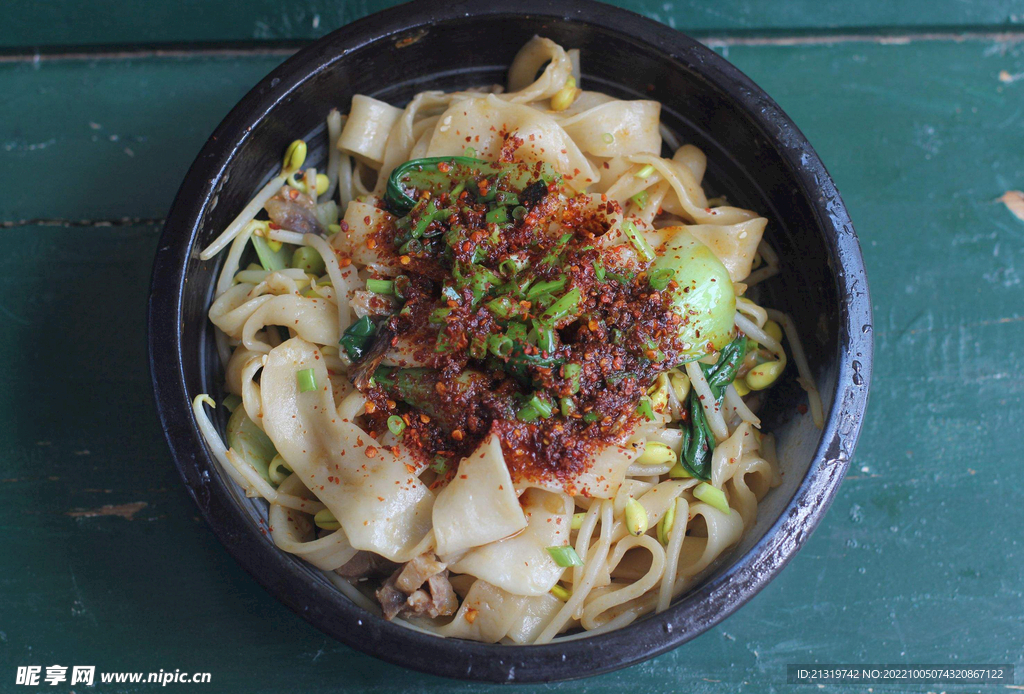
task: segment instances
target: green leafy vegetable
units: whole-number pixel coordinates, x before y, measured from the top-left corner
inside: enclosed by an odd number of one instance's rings
[[[561,546],[547,547],[546,550],[558,566],[565,568],[575,566],[583,566],[584,563],[573,547],[568,546]]]
[[[339,343],[352,361],[357,361],[364,355],[371,345],[378,328],[368,316],[364,316],[349,327],[344,333]]]
[[[712,455],[716,444],[716,440],[707,422],[704,410],[695,389],[691,389],[688,400],[689,417],[680,425],[683,435],[680,459],[681,466],[695,478],[705,481],[710,480]]]
[[[287,268],[292,255],[291,246],[282,246],[275,251],[265,237],[253,235],[251,239],[261,264],[266,271],[278,271]]]
[[[244,407],[237,407],[229,418],[226,429],[226,439],[228,446],[232,449],[262,477],[269,482],[269,465],[272,459],[277,455],[277,451],[272,441],[248,416]]]

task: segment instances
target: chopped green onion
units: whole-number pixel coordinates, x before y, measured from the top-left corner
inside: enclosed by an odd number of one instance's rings
[[[655,259],[656,255],[653,249],[647,241],[631,221],[627,220],[622,223],[621,227],[644,261],[651,261]]]
[[[557,348],[556,339],[554,330],[550,327],[538,327],[537,332],[537,346],[542,352],[553,353]]]
[[[530,404],[526,404],[516,412],[516,416],[520,421],[527,422],[535,421],[539,416],[539,414],[535,408]]]
[[[563,602],[567,602],[570,598],[572,594],[569,590],[558,584],[557,584],[551,588],[550,593],[555,597]]]
[[[606,273],[608,279],[614,280],[618,282],[623,285],[627,285],[631,282],[633,277],[631,273],[627,273],[623,274],[611,272]]]
[[[564,288],[567,281],[565,276],[560,276],[558,279],[538,282],[530,288],[526,295],[527,300],[532,300],[544,294],[560,291]]]
[[[672,279],[674,272],[672,268],[660,268],[652,271],[649,275],[648,280],[650,287],[656,291],[660,291],[666,288]]]
[[[558,262],[563,251],[573,235],[572,233],[567,233],[562,235],[553,247],[551,251],[542,261],[543,264],[554,264]]]
[[[496,356],[503,358],[507,357],[511,354],[513,347],[513,340],[504,335],[490,335],[487,340],[489,351]]]
[[[610,133],[606,132],[602,134],[603,143],[610,145],[614,143],[614,136]]]
[[[636,205],[642,209],[647,205],[649,199],[649,195],[646,190],[642,190],[634,195],[630,198]]]
[[[460,181],[456,187],[449,192],[449,199],[453,201],[457,200],[461,194],[465,189],[466,185],[466,181]]]
[[[469,158],[476,158],[476,152],[475,148],[471,147],[465,147],[463,156]]]
[[[470,340],[469,351],[471,358],[478,359],[482,359],[486,356],[487,350],[487,335],[483,334],[477,334]]]
[[[574,288],[560,298],[540,315],[539,321],[543,323],[548,324],[553,324],[567,317],[577,309],[581,298],[581,292],[579,288]]]
[[[442,456],[435,456],[431,465],[431,469],[435,471],[437,474],[442,475],[446,474],[449,468],[447,460]]]
[[[571,526],[570,526],[572,530],[579,530],[585,520],[586,512],[580,512],[578,513],[574,513],[571,520]]]
[[[563,417],[569,418],[575,411],[575,403],[571,397],[562,397],[560,400],[560,411]]]
[[[404,255],[421,253],[424,249],[423,244],[419,239],[413,238],[399,247],[399,253]]]
[[[435,343],[434,352],[437,353],[447,353],[453,351],[454,347],[447,336],[446,331],[442,328],[438,333]]]
[[[400,436],[406,428],[406,425],[403,419],[397,415],[392,415],[388,417],[387,422],[388,429],[396,436]]]
[[[392,295],[395,293],[393,280],[366,279],[366,289],[371,292],[384,295]]]
[[[460,297],[458,290],[454,287],[450,285],[446,285],[442,287],[441,294],[442,298],[448,301],[458,301]]]
[[[509,206],[516,206],[520,204],[518,197],[515,193],[506,191],[498,191],[496,194],[495,200],[498,205]]]
[[[570,363],[563,366],[563,376],[570,381],[570,387],[573,394],[579,392],[581,383],[582,366],[577,363]]]
[[[499,271],[501,275],[507,278],[511,278],[515,276],[526,267],[529,263],[528,259],[518,256],[509,256],[501,261],[498,266]]]
[[[559,546],[547,547],[546,550],[558,566],[565,568],[573,566],[583,566],[583,562],[573,547],[568,546]]]
[[[655,415],[651,401],[647,396],[643,396],[640,401],[636,409],[636,412],[648,420],[655,420]]]
[[[347,328],[338,344],[345,349],[349,358],[353,361],[358,361],[369,347],[377,330],[376,325],[370,320],[369,316],[365,316]]]
[[[505,333],[512,341],[526,341],[527,335],[527,329],[524,323],[518,321],[514,321],[509,323]]]
[[[222,403],[230,412],[234,412],[237,407],[242,404],[242,398],[234,393],[226,395]]]
[[[630,497],[626,504],[624,511],[625,521],[627,529],[631,534],[638,537],[643,535],[647,532],[649,525],[648,518],[645,507],[638,501]]]
[[[506,208],[498,206],[494,208],[485,215],[485,221],[488,223],[503,224],[508,221],[508,212]]]
[[[336,519],[330,509],[325,508],[315,514],[314,518],[314,522],[317,527],[327,530],[337,530],[341,527],[339,522]]]
[[[433,310],[428,318],[428,322],[432,324],[444,324],[448,315],[452,312],[452,309],[447,307],[442,307]]]
[[[593,265],[596,279],[599,281],[604,281],[606,274],[606,270],[604,266],[598,262],[594,260]]]
[[[507,319],[517,315],[521,315],[524,311],[520,303],[512,296],[504,295],[490,301],[485,304],[489,311],[500,319]]]
[[[547,398],[543,398],[536,394],[526,403],[530,406],[532,406],[539,416],[546,419],[552,415],[552,403]]]
[[[309,274],[320,276],[327,270],[322,255],[315,249],[307,246],[303,246],[295,249],[291,259],[291,267],[298,268]]]
[[[635,175],[636,178],[643,179],[647,178],[655,172],[655,166],[648,164],[640,169]]]
[[[409,232],[413,239],[419,239],[424,235],[427,229],[434,220],[438,213],[437,203],[431,199],[423,209],[421,214],[416,221],[415,225]]]
[[[588,423],[592,423],[596,422],[600,419],[600,415],[596,411],[592,411],[584,414],[583,416],[583,420]]]
[[[297,378],[300,392],[309,392],[317,389],[315,374],[312,368],[297,371]]]
[[[411,281],[408,275],[398,275],[393,281],[393,291],[395,296],[400,299],[404,299],[411,285]]]
[[[528,211],[526,207],[520,205],[514,208],[512,212],[512,215],[515,220],[520,221],[526,217],[528,213]]]
[[[730,511],[727,500],[723,491],[706,482],[702,482],[695,487],[693,491],[694,497],[706,503],[727,515]]]

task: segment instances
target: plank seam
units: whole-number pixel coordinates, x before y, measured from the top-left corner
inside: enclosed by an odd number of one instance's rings
[[[217,45],[203,44],[178,44],[125,46],[67,47],[53,46],[28,49],[0,49],[0,63],[35,63],[59,61],[107,61],[160,58],[183,59],[198,58],[287,57],[313,41],[290,41],[271,45],[246,43]],[[950,41],[960,43],[971,41],[979,41],[1011,44],[1024,42],[1024,30],[967,30],[946,32],[940,31],[906,32],[902,33],[849,31],[836,33],[810,34],[797,34],[735,35],[694,32],[691,36],[712,48],[740,46],[783,46],[828,45],[846,43],[874,43],[882,45],[905,45],[920,42]]]
[[[30,226],[42,226],[72,228],[90,228],[136,226],[162,226],[166,220],[151,218],[126,218],[98,220],[86,220],[48,219],[40,218],[5,221],[0,221],[0,229],[9,229]]]

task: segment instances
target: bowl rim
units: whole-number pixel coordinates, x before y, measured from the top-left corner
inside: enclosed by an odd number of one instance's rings
[[[223,119],[190,167],[164,225],[154,263],[148,309],[148,349],[156,406],[176,467],[203,516],[227,551],[269,592],[309,622],[346,645],[394,664],[435,675],[493,682],[551,682],[606,673],[663,654],[711,628],[748,601],[782,570],[825,514],[849,466],[867,404],[872,365],[871,308],[863,259],[850,217],[824,165],[798,128],[768,95],[722,57],[690,37],[638,14],[590,0],[516,0],[515,5],[493,0],[422,0],[381,11],[335,30],[296,53],[259,82]],[[350,50],[459,17],[494,15],[530,16],[584,24],[621,34],[688,67],[734,100],[784,158],[799,189],[813,209],[833,267],[840,303],[837,386],[812,463],[788,504],[758,542],[707,582],[680,598],[666,612],[645,617],[620,629],[584,638],[538,646],[510,646],[440,638],[387,622],[359,607],[326,582],[310,582],[299,563],[266,543],[264,532],[238,507],[196,427],[185,382],[181,333],[185,272],[203,217],[239,150],[256,126],[306,81],[344,58]]]

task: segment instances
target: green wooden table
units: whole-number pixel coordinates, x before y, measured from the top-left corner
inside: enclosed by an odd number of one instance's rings
[[[238,98],[301,43],[391,2],[225,0],[0,2],[0,358],[0,558],[0,691],[28,691],[14,684],[17,665],[92,664],[102,671],[210,671],[214,692],[487,691],[390,667],[330,640],[275,601],[235,564],[197,515],[175,472],[153,409],[145,347],[145,302],[160,222],[187,167],[212,129]],[[1024,188],[1024,1],[917,0],[831,3],[814,0],[618,0],[628,7],[700,37],[765,88],[799,124],[829,167],[849,207],[862,242],[874,299],[876,363],[869,417],[849,475],[822,526],[782,574],[735,616],[676,651],[631,669],[586,681],[537,688],[563,692],[783,692],[787,662],[1014,663],[1024,684],[1024,445],[1024,223],[996,201],[1005,191]],[[977,691],[977,687],[874,686],[873,691]],[[76,691],[154,691],[143,683]],[[804,687],[801,691],[862,691],[865,687]]]

